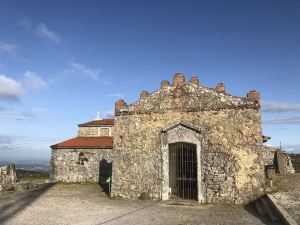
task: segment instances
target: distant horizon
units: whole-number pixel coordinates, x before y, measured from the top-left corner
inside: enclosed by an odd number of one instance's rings
[[[263,134],[272,137],[267,144],[279,146],[280,141],[290,151],[300,152],[300,97],[299,92],[300,72],[300,1],[280,1],[266,0],[238,1],[234,0],[222,1],[160,1],[116,0],[107,2],[92,0],[88,2],[63,0],[59,3],[49,0],[41,1],[31,0],[25,1],[5,0],[0,2],[0,135],[0,159],[50,158],[50,146],[77,135],[77,124],[94,119],[98,110],[101,117],[113,116],[114,110],[114,102],[121,98],[130,103],[137,100],[142,89],[151,92],[159,88],[160,81],[167,79],[170,83],[175,72],[182,72],[188,80],[193,75],[197,75],[202,86],[213,88],[220,82],[224,82],[227,93],[237,96],[245,96],[249,90],[257,89],[261,95],[262,129]]]
[[[0,159],[0,165],[2,161],[3,162],[7,162],[11,161],[12,162],[25,163],[30,162],[37,163],[42,161],[47,162],[49,163],[51,159],[51,152],[49,149],[49,154],[38,157],[19,157],[19,158],[14,156],[2,157]],[[300,145],[296,146],[292,145],[284,145],[284,143],[281,147],[281,149],[287,153],[290,154],[300,154]],[[269,146],[274,147],[279,149],[280,147],[280,146],[271,145],[267,143],[264,143],[265,146]]]

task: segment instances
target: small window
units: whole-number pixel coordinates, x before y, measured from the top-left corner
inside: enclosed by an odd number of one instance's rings
[[[103,136],[109,136],[109,128],[101,128],[100,135]]]

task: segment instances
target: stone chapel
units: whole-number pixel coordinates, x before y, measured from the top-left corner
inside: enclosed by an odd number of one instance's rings
[[[201,85],[197,77],[193,75],[187,83],[183,74],[178,73],[174,75],[172,84],[163,79],[158,90],[151,93],[142,90],[139,100],[131,104],[127,104],[124,100],[118,100],[115,105],[115,119],[98,119],[79,125],[78,137],[51,146],[52,150],[52,177],[55,181],[76,182],[101,182],[111,176],[111,195],[127,198],[136,198],[145,193],[153,199],[169,200],[173,198],[188,199],[204,203],[246,204],[264,193],[264,166],[262,154],[262,137],[260,103],[260,93],[254,90],[249,91],[245,97],[233,96],[226,92],[224,83],[220,83],[214,88],[208,88]]]

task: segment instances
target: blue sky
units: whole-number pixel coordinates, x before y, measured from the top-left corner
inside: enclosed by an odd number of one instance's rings
[[[123,98],[129,103],[134,102],[139,96],[140,90],[155,91],[163,78],[171,81],[174,73],[183,72],[188,80],[191,75],[197,75],[203,86],[214,87],[219,82],[224,82],[228,93],[244,97],[249,90],[256,89],[261,92],[263,119],[263,133],[272,137],[269,144],[276,145],[281,141],[287,149],[300,152],[300,99],[299,95],[300,73],[300,1],[296,0],[222,1],[90,1],[29,1],[0,0],[0,159],[33,158],[48,158],[50,154],[49,145],[77,135],[77,124],[94,119],[98,110],[103,118],[112,114],[115,100]]]

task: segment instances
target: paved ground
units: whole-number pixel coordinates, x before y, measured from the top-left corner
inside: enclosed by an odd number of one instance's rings
[[[274,186],[278,188],[278,192],[273,194],[272,194],[287,211],[297,222],[299,225],[300,223],[300,173],[297,173],[293,174],[288,174],[284,175],[276,174],[276,179],[274,183]]]
[[[166,203],[147,201],[119,200],[107,198],[100,190],[100,186],[96,185],[57,184],[53,186],[46,186],[42,189],[36,190],[26,194],[16,194],[0,198],[0,224],[12,224],[16,225],[21,224],[39,225],[46,224],[85,224],[89,225],[96,224],[162,224],[166,225],[187,224],[198,224],[202,225],[209,224],[220,224],[224,225],[241,224],[268,224],[258,218],[256,211],[252,206],[242,207],[215,205],[198,205],[200,204],[180,206],[170,202]]]

